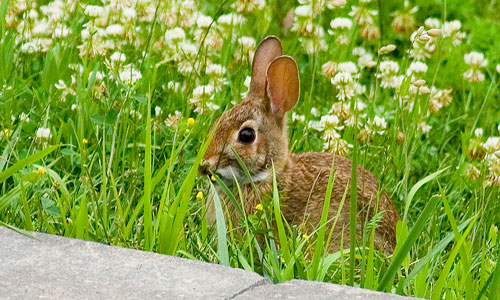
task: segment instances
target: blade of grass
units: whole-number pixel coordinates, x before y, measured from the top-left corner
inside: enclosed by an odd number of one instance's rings
[[[19,161],[4,171],[0,173],[0,184],[2,183],[15,173],[20,170],[29,165],[43,158],[62,145],[54,145],[46,148],[26,158]]]
[[[407,286],[414,277],[418,275],[421,270],[426,266],[431,259],[442,252],[455,237],[454,232],[449,232],[438,244],[421,259],[419,261],[415,267],[409,275],[405,279],[403,286]],[[463,230],[472,221],[473,217],[471,217],[458,226],[459,231]],[[402,293],[402,290],[398,292],[398,293]]]
[[[176,250],[179,242],[182,237],[180,234],[183,228],[184,219],[192,190],[194,186],[198,168],[205,153],[215,132],[215,128],[202,144],[193,164],[189,172],[183,182],[180,189],[179,189],[176,197],[170,207],[167,213],[168,217],[165,222],[164,228],[166,235],[162,238],[169,242],[165,249],[163,249],[165,254],[173,254]]]
[[[461,248],[463,243],[471,230],[476,221],[479,216],[478,213],[473,219],[451,252],[445,265],[436,283],[433,288],[431,299],[436,300],[441,299],[441,295],[447,279],[451,268],[454,262],[457,255]]]
[[[407,220],[407,214],[411,203],[417,191],[425,184],[430,181],[431,181],[436,178],[442,173],[450,167],[445,168],[437,171],[425,177],[417,182],[410,190],[406,199],[405,203],[405,207],[403,216],[403,220],[406,224]]]
[[[317,279],[319,272],[319,268],[318,268],[320,260],[323,254],[325,233],[326,231],[326,224],[328,220],[328,216],[331,198],[331,196],[333,189],[333,185],[335,180],[334,169],[335,161],[336,160],[332,159],[329,175],[329,179],[325,195],[323,206],[322,213],[319,226],[319,229],[316,240],[316,244],[312,262],[310,270],[311,272],[307,275],[312,279]],[[340,210],[340,208],[337,212],[337,216]]]
[[[151,251],[153,247],[154,243],[153,229],[152,218],[152,203],[151,194],[152,190],[151,151],[151,100],[148,96],[147,109],[146,125],[145,140],[145,149],[144,172],[144,225],[145,245],[145,249]]]
[[[230,266],[229,259],[227,241],[225,220],[219,196],[211,181],[210,185],[213,190],[213,198],[216,217],[217,247],[217,252],[220,263],[226,266]]]
[[[493,278],[490,285],[490,290],[489,292],[490,300],[496,300],[499,298],[500,290],[500,247],[497,253],[497,261],[495,269],[493,272]]]
[[[32,238],[38,240],[38,238],[30,233],[30,232],[16,227],[6,223],[2,221],[0,221],[0,226],[3,226],[19,233]]]
[[[285,261],[289,261],[291,256],[289,251],[288,244],[288,240],[286,236],[284,227],[283,220],[280,208],[280,200],[279,193],[277,185],[276,175],[274,166],[274,162],[272,165],[273,179],[273,206],[277,230],[278,228],[278,233],[281,249],[282,254]]]
[[[429,220],[431,215],[434,211],[434,209],[439,201],[439,198],[435,197],[432,197],[423,210],[417,220],[410,232],[407,239],[405,241],[398,252],[394,254],[392,261],[382,278],[377,288],[378,291],[388,290],[393,279],[397,271],[400,267],[411,248],[418,237],[424,228],[425,224]]]

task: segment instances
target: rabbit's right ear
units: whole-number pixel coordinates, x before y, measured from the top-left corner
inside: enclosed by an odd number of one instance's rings
[[[289,56],[280,56],[272,61],[267,70],[267,95],[270,101],[270,106],[272,114],[279,118],[283,118],[285,113],[293,108],[297,104],[300,94],[300,79],[297,65],[294,59]]]
[[[266,72],[269,65],[274,59],[282,55],[282,48],[280,40],[275,36],[268,36],[259,44],[253,58],[252,68],[252,72],[250,88],[249,93],[260,98],[265,97],[266,77]]]

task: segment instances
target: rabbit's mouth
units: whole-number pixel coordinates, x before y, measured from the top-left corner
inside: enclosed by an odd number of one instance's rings
[[[270,177],[270,171],[266,169],[255,173],[250,173],[251,180],[241,169],[230,166],[225,167],[217,169],[215,172],[224,182],[227,186],[232,185],[235,180],[239,182],[239,183],[243,185],[245,184],[249,184],[251,181],[255,183],[268,180]]]
[[[235,180],[240,181],[243,174],[240,170],[231,166],[227,166],[227,167],[218,168],[215,172],[226,184],[230,184]]]

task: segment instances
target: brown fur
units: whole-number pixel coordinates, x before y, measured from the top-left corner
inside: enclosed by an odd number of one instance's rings
[[[261,202],[261,195],[270,193],[272,189],[272,165],[274,164],[281,197],[281,210],[288,223],[296,225],[306,224],[306,230],[311,233],[320,221],[332,162],[334,159],[334,185],[330,203],[328,219],[335,219],[342,197],[346,194],[344,204],[335,227],[330,250],[339,250],[342,235],[344,245],[349,245],[350,195],[350,186],[352,162],[347,158],[327,153],[312,152],[299,154],[289,153],[285,110],[292,109],[298,99],[298,73],[294,59],[281,56],[281,47],[277,38],[268,37],[259,45],[254,58],[254,67],[252,73],[252,85],[248,96],[240,103],[222,115],[214,136],[205,155],[201,170],[205,174],[216,173],[229,183],[234,175],[241,182],[245,177],[233,153],[233,149],[239,154],[256,182],[257,191],[253,190],[252,185],[242,182],[242,189],[246,213],[254,213],[255,206]],[[385,193],[379,193],[377,179],[361,166],[357,168],[357,206],[358,210],[356,230],[357,238],[361,238],[363,224],[372,218],[376,210],[384,213],[382,221],[378,224],[375,234],[375,247],[388,253],[393,252],[395,245],[395,227],[399,216],[389,196]],[[250,144],[244,144],[238,141],[238,132],[245,127],[253,128],[256,133],[256,140]],[[235,210],[228,201],[224,200],[233,218],[239,218]],[[214,220],[212,202],[208,201],[208,220]],[[267,89],[262,92],[262,76],[267,76]],[[265,72],[261,69],[265,64],[269,64]],[[271,86],[274,94],[269,93]],[[274,68],[272,74],[269,68]]]

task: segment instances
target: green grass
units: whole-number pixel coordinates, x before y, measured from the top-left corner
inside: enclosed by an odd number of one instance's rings
[[[430,113],[431,98],[427,93],[410,94],[411,79],[406,75],[398,89],[382,88],[383,78],[376,77],[382,61],[393,60],[399,64],[399,75],[404,75],[412,62],[410,36],[392,30],[393,12],[404,10],[402,1],[375,1],[367,6],[378,13],[374,25],[381,33],[380,39],[368,40],[361,36],[362,26],[355,23],[346,33],[347,44],[337,45],[337,35],[328,33],[331,19],[347,16],[356,1],[338,9],[325,9],[311,21],[324,29],[324,37],[306,37],[281,25],[288,11],[300,5],[291,1],[267,0],[265,6],[250,13],[241,13],[247,22],[223,26],[214,21],[203,27],[171,11],[178,6],[189,10],[189,3],[165,2],[133,4],[137,17],[128,19],[112,9],[109,19],[94,22],[97,29],[89,29],[90,40],[82,41],[82,29],[92,18],[85,14],[85,3],[63,8],[63,18],[47,18],[50,25],[32,29],[43,22],[46,0],[37,4],[38,17],[18,9],[14,1],[2,0],[0,7],[0,220],[0,224],[26,234],[37,231],[222,264],[257,272],[275,283],[295,278],[325,281],[432,299],[498,299],[500,282],[498,227],[500,223],[500,157],[494,165],[494,151],[483,146],[489,137],[500,137],[500,75],[495,69],[500,62],[500,1],[411,1],[420,8],[414,14],[418,27],[430,16],[442,21],[460,20],[465,37],[456,45],[448,37],[437,37],[436,51],[424,60],[429,69],[422,76],[429,88],[452,89],[450,104]],[[243,209],[245,200],[239,184],[228,188],[219,177],[213,182],[196,174],[213,132],[208,130],[219,114],[240,101],[251,66],[237,39],[248,35],[258,42],[269,33],[281,37],[284,53],[297,59],[301,80],[301,95],[295,113],[304,116],[304,121],[288,119],[291,152],[324,151],[323,133],[307,125],[330,113],[333,104],[338,102],[338,90],[320,68],[326,62],[358,61],[352,50],[360,45],[372,54],[379,67],[361,69],[357,80],[367,91],[343,102],[352,111],[359,100],[367,106],[357,117],[363,126],[350,127],[340,112],[335,113],[343,127],[336,129],[344,142],[353,145],[346,155],[375,174],[382,189],[390,194],[401,218],[397,228],[397,249],[391,257],[374,249],[374,233],[381,214],[365,222],[362,240],[351,239],[338,253],[327,252],[338,217],[327,220],[330,197],[336,179],[331,172],[321,220],[313,234],[305,235],[302,227],[288,224],[281,213],[279,188],[274,173],[272,194],[262,196],[262,207],[248,214]],[[472,51],[482,52],[487,60],[484,82],[471,83],[462,76],[468,68],[463,56]],[[237,11],[237,0],[222,3],[206,2],[193,9],[215,19]],[[221,109],[200,114],[190,102],[197,87],[219,82],[221,88],[199,99],[198,108],[213,102]],[[165,31],[181,24],[194,52],[172,41],[165,42]],[[114,23],[122,23],[125,32],[120,36],[103,35],[107,47],[99,48],[101,30]],[[206,201],[216,191],[222,194],[214,196],[216,217],[214,227],[207,224]],[[378,130],[372,121],[375,116],[385,118],[386,129],[363,140],[364,129]],[[29,53],[25,45],[36,37],[52,44]],[[325,49],[310,54],[303,43],[317,43],[322,38]],[[222,199],[230,201],[243,218],[234,221]],[[54,28],[64,24],[70,33],[64,38],[53,37]],[[389,44],[397,45],[394,53],[377,55],[379,47]],[[127,56],[124,63],[111,62],[111,55],[118,50]],[[218,64],[226,69],[219,75],[210,75],[210,64]],[[123,72],[130,63],[141,75],[140,79],[129,78],[133,71]],[[355,201],[350,201],[351,220],[359,220]],[[38,128],[50,128],[49,138],[37,136]],[[422,121],[433,127],[425,133],[419,127]],[[356,197],[355,189],[345,191],[343,200],[349,195]],[[482,136],[474,136],[477,128],[484,130]],[[354,222],[350,234],[356,237]]]

